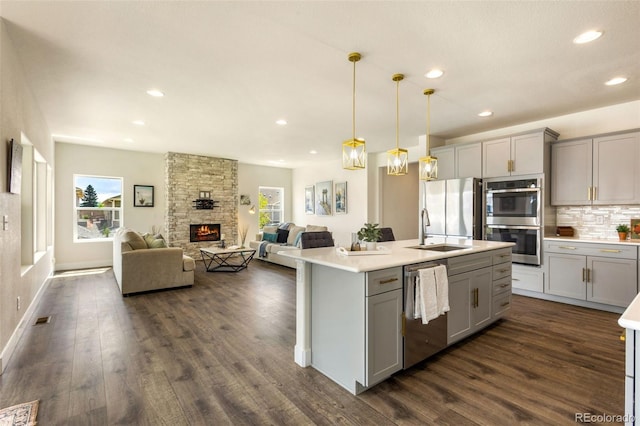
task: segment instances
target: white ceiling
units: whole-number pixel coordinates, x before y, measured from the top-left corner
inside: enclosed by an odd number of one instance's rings
[[[640,1],[562,1],[464,2],[460,1],[222,2],[119,2],[0,1],[0,11],[24,68],[26,78],[52,132],[56,140],[143,151],[192,153],[235,159],[248,163],[297,167],[319,160],[339,160],[341,142],[352,137],[352,65],[347,59],[348,52],[357,51],[364,57],[356,66],[356,134],[366,139],[369,153],[395,148],[396,87],[391,78],[394,73],[406,74],[400,85],[400,147],[414,146],[426,127],[426,87],[437,89],[431,100],[432,135],[447,139],[584,110],[640,99]],[[604,36],[589,45],[574,45],[571,39],[590,28],[604,30]],[[422,75],[434,66],[446,71],[441,79],[429,80]],[[619,86],[604,86],[605,80],[621,75],[630,79]],[[144,93],[151,88],[159,88],[167,95],[159,100]],[[496,112],[492,118],[480,118],[476,114],[486,108]],[[274,122],[282,117],[290,123],[282,128]],[[144,128],[131,124],[137,118],[146,121]]]

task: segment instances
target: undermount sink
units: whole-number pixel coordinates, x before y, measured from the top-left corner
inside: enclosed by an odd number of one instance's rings
[[[467,246],[456,245],[448,244],[435,244],[431,245],[423,245],[411,246],[407,248],[425,250],[430,251],[447,252],[451,251],[460,250],[470,249],[473,247]]]

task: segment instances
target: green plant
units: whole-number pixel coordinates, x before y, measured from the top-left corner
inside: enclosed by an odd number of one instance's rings
[[[101,232],[104,236],[108,238],[110,234],[110,229],[107,227],[106,227],[102,229]]]
[[[377,242],[381,235],[381,230],[378,228],[379,224],[364,223],[364,226],[357,233],[358,238],[363,241],[368,242]]]
[[[630,230],[629,226],[625,224],[620,224],[616,226],[616,231],[620,233],[628,233]]]

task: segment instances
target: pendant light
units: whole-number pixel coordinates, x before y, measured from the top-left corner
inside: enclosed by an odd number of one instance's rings
[[[397,176],[406,175],[408,172],[408,151],[405,149],[399,148],[399,82],[403,80],[404,76],[403,74],[394,74],[391,79],[396,82],[396,148],[391,150],[387,151],[387,174],[390,175]]]
[[[357,139],[355,135],[355,88],[356,74],[355,72],[356,64],[361,58],[360,53],[355,52],[348,54],[348,60],[353,63],[353,82],[352,105],[352,138],[342,143],[342,164],[344,169],[353,170],[364,169],[366,156],[364,139]]]
[[[427,124],[426,131],[426,156],[419,159],[419,164],[420,180],[429,181],[437,179],[437,157],[430,157],[430,96],[436,91],[433,89],[425,89],[423,94],[427,96],[427,116],[426,120]]]

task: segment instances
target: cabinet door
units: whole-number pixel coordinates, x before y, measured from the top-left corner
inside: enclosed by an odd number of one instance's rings
[[[512,167],[511,176],[520,175],[544,173],[544,137],[543,133],[539,133],[520,135],[511,137],[511,151]]]
[[[492,268],[485,268],[475,272],[472,283],[472,291],[476,290],[476,303],[471,305],[471,312],[473,328],[476,329],[482,327],[491,320],[492,297],[493,291]]]
[[[402,353],[402,290],[398,289],[366,298],[366,316],[367,344],[366,364],[367,378],[365,386],[370,386],[387,378],[392,374],[402,369],[403,362]]]
[[[492,266],[448,277],[449,279],[449,300],[450,310],[447,315],[448,345],[472,333],[476,328],[484,325],[491,317],[492,289]]]
[[[482,144],[478,142],[479,143],[468,144],[459,146],[455,146],[456,174],[456,178],[464,178],[471,177],[478,178],[482,177]]]
[[[622,307],[628,307],[637,294],[637,260],[596,257],[587,257],[587,268],[589,268],[589,279],[587,283],[587,300]]]
[[[545,255],[545,263],[548,269],[545,278],[545,292],[551,294],[584,300],[586,299],[586,288],[583,276],[586,272],[586,257],[582,255],[570,255],[552,253]]]
[[[510,151],[511,147],[511,138],[505,138],[492,141],[482,142],[482,173],[484,178],[506,176],[510,174],[508,170],[508,164],[511,157]]]
[[[438,161],[438,180],[452,179],[456,177],[455,174],[455,151],[454,146],[446,146],[444,147],[440,147],[434,148],[430,150],[432,156],[437,157]]]
[[[592,184],[592,139],[585,139],[583,140],[555,143],[551,147],[551,205],[590,205],[589,190]]]
[[[593,139],[593,186],[595,190],[593,205],[612,204],[631,204],[640,203],[640,133],[632,133],[598,138]]]

